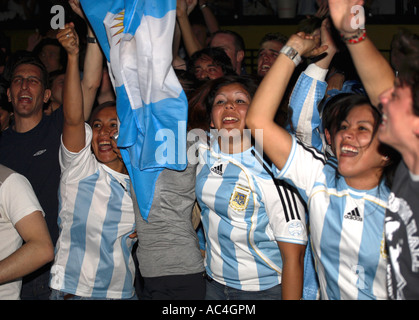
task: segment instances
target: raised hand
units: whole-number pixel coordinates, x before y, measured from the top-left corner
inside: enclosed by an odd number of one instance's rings
[[[74,27],[74,23],[70,22],[70,23],[65,24],[65,27],[59,31],[56,37],[60,43],[65,49],[69,55],[78,55],[79,53],[79,39]]]
[[[363,6],[364,2],[363,0],[328,0],[330,15],[337,30],[338,30],[343,34],[352,34],[357,32],[356,16],[357,14],[355,6]]]
[[[196,6],[198,2],[198,0],[186,0],[187,8],[187,14],[189,15],[193,10]]]
[[[186,15],[188,16],[193,10],[197,4],[197,0],[177,0],[177,5],[176,12],[178,17],[182,15]]]
[[[73,11],[84,20],[86,20],[85,14],[84,13],[81,7],[80,2],[79,0],[69,0],[69,4]]]
[[[329,18],[327,18],[323,20],[321,28],[321,45],[324,46],[328,46],[324,53],[328,53],[323,58],[316,62],[316,64],[320,67],[324,69],[328,69],[331,62],[333,58],[337,51],[337,48],[331,34],[331,23]]]
[[[303,32],[298,33],[293,35],[288,39],[287,45],[293,48],[298,51],[301,56],[310,57],[314,57],[319,55],[323,53],[327,50],[328,46],[326,45],[321,45],[320,47],[316,47],[316,42],[314,36],[307,34]]]

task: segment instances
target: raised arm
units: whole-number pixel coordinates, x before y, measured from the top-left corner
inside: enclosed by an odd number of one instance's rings
[[[292,144],[292,139],[289,133],[284,129],[276,124],[274,120],[276,112],[280,104],[289,81],[295,69],[296,65],[292,59],[283,53],[281,53],[276,60],[269,71],[265,76],[260,84],[252,101],[246,117],[246,123],[258,143],[263,145],[263,150],[279,170],[285,165],[291,150]],[[291,36],[286,45],[292,48],[298,52],[300,56],[312,51],[315,47],[315,43],[312,37],[306,37],[303,32]],[[312,53],[316,55],[324,51],[325,47],[320,47]],[[263,135],[255,134],[255,129],[263,129]],[[257,141],[262,137],[264,141]]]
[[[305,71],[300,76],[293,90],[290,102],[292,128],[296,133],[299,139],[305,143],[311,145],[322,152],[324,147],[320,129],[321,124],[321,120],[318,106],[326,93],[327,85],[325,81],[329,66],[337,50],[332,38],[330,28],[330,23],[329,19],[325,19],[322,24],[321,29],[321,45],[327,46],[324,56],[321,60],[317,60],[314,64],[309,65]]]
[[[346,41],[348,49],[352,57],[355,66],[363,84],[373,105],[377,106],[379,102],[378,97],[381,93],[393,86],[395,77],[394,73],[389,63],[385,58],[378,50],[363,30],[358,28],[358,18],[362,18],[363,10],[357,12],[355,6],[362,6],[365,2],[361,0],[329,0],[329,6],[331,17],[335,26],[341,33],[344,38],[348,39],[353,37],[357,37],[356,43],[349,43],[349,40]]]
[[[83,71],[83,77],[81,83],[83,95],[84,109],[84,119],[87,121],[90,116],[96,97],[97,92],[102,80],[103,62],[103,55],[94,33],[82,10],[79,0],[69,0],[69,3],[74,12],[84,20],[87,26],[87,45],[84,62]]]
[[[204,48],[202,46],[196,38],[192,29],[189,19],[189,14],[197,4],[197,0],[177,0],[177,7],[176,11],[177,19],[182,36],[186,51],[189,57],[194,53]]]
[[[219,25],[217,19],[211,9],[207,4],[208,0],[199,0],[199,6],[205,21],[205,23],[210,33],[211,34],[219,30]]]
[[[57,34],[57,38],[61,44],[67,51],[68,59],[63,92],[63,109],[64,117],[62,139],[64,145],[70,152],[78,152],[85,147],[85,124],[83,108],[83,97],[81,85],[79,66],[79,43],[78,36],[74,28],[74,23],[69,23]]]

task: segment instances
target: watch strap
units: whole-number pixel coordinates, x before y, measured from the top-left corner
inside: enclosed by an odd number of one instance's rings
[[[298,52],[298,51],[291,47],[290,46],[284,45],[280,52],[281,53],[285,55],[289,58],[294,62],[296,66],[303,60]]]

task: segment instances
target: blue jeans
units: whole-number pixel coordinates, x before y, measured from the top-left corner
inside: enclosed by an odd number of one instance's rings
[[[90,297],[85,297],[73,295],[60,291],[53,289],[52,289],[50,297],[50,300],[117,300],[115,299],[100,298]],[[128,299],[123,299],[126,300],[138,300],[137,296],[135,293],[134,296]]]
[[[282,300],[282,285],[277,285],[268,289],[260,291],[245,291],[237,289],[223,285],[212,279],[207,278],[206,289],[206,295],[205,300]]]

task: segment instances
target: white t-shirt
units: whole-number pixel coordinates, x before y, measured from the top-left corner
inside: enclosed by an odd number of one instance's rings
[[[1,179],[0,183],[0,260],[5,259],[21,247],[23,240],[15,228],[17,222],[26,216],[36,211],[43,212],[41,207],[28,180],[23,176],[10,170],[0,164]],[[20,298],[21,283],[21,279],[16,280],[2,285],[0,285],[0,300],[15,300]],[[4,179],[4,175],[8,176]]]

